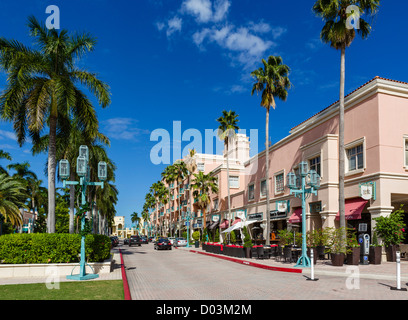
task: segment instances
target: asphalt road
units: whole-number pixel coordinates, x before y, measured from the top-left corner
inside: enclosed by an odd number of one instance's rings
[[[396,285],[394,281],[326,276],[320,276],[318,281],[308,281],[305,275],[266,270],[194,253],[178,249],[155,251],[151,243],[140,247],[123,245],[119,248],[121,248],[132,299],[137,300],[234,300],[376,300],[397,299],[408,300],[408,292],[389,290]]]

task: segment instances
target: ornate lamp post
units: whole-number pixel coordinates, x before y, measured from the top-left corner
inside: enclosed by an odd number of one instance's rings
[[[310,267],[311,263],[309,257],[307,256],[306,239],[306,223],[305,200],[312,194],[317,195],[317,191],[320,187],[320,177],[316,171],[312,170],[308,171],[308,166],[307,162],[301,162],[299,165],[299,174],[298,176],[291,172],[287,175],[288,186],[290,190],[290,194],[294,195],[302,200],[302,254],[296,263],[295,267]]]
[[[90,182],[89,154],[88,147],[86,146],[80,146],[79,151],[79,155],[77,159],[77,173],[80,178],[80,181],[67,181],[70,174],[69,162],[64,159],[59,161],[59,173],[60,177],[63,181],[63,186],[70,185],[81,185],[82,201],[82,205],[86,205],[86,189],[88,185],[96,186],[100,186],[103,188],[107,175],[107,166],[106,162],[98,162],[98,178],[103,182]],[[80,270],[79,274],[67,276],[67,279],[76,280],[85,280],[99,278],[99,274],[86,274],[85,269],[85,236],[82,234],[81,241],[80,266]],[[85,223],[85,214],[83,214],[81,218],[81,230],[84,229]]]
[[[183,215],[183,219],[186,220],[187,232],[187,247],[190,247],[189,243],[190,235],[189,233],[190,221],[192,217],[191,212],[189,208],[187,208],[187,210]]]

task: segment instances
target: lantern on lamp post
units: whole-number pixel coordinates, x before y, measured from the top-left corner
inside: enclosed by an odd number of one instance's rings
[[[104,187],[104,182],[107,177],[107,166],[105,162],[98,162],[98,178],[103,182],[93,182],[89,181],[90,177],[89,156],[89,151],[87,146],[83,145],[79,149],[79,155],[77,158],[77,173],[80,178],[80,181],[67,181],[70,174],[70,169],[68,160],[60,160],[59,165],[59,173],[60,177],[63,181],[63,186],[70,185],[81,185],[82,205],[86,205],[86,189],[88,185]],[[85,280],[99,278],[99,274],[86,274],[85,249],[85,235],[81,235],[80,267],[79,274],[67,276],[67,279],[76,280]],[[83,230],[85,226],[85,212],[81,218],[81,230]]]
[[[317,195],[317,191],[320,187],[320,177],[315,170],[308,170],[308,166],[307,162],[301,162],[298,167],[298,176],[291,172],[287,175],[287,186],[290,190],[290,194],[294,195],[302,200],[302,254],[296,263],[295,267],[311,267],[311,261],[307,255],[306,238],[306,216],[305,209],[306,203],[306,198],[312,195],[312,194]]]

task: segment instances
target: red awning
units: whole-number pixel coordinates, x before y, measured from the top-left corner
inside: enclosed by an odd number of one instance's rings
[[[296,208],[293,213],[289,219],[289,223],[301,223],[302,221],[302,208]]]
[[[233,221],[232,226],[238,223],[239,222],[241,222],[241,219],[240,218],[236,218],[234,222]]]
[[[364,208],[368,201],[361,198],[355,198],[353,199],[347,199],[345,202],[345,219],[348,220],[356,220],[361,219],[361,214]],[[340,218],[340,213],[338,212],[336,216],[336,217],[337,222]]]
[[[230,221],[226,220],[225,221],[221,223],[219,227],[222,229],[228,228],[229,224],[229,222]]]

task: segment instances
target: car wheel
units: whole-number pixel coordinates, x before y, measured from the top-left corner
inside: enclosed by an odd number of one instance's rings
[[[169,250],[172,250],[172,247],[169,247]]]
[[[139,244],[139,248],[141,245],[142,244]]]

